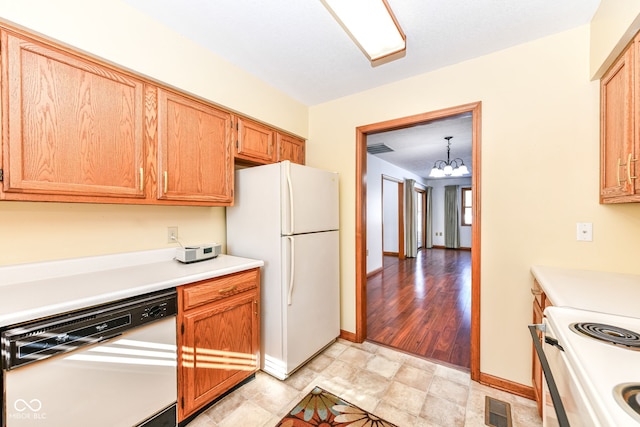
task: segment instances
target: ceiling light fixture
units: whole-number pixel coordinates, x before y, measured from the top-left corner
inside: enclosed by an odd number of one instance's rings
[[[437,160],[434,165],[428,177],[437,178],[449,176],[457,177],[469,174],[468,169],[461,158],[456,158],[450,161],[450,149],[452,136],[443,137],[447,140],[447,160]]]
[[[386,0],[321,0],[337,20],[374,65],[385,63],[404,55],[406,48],[406,38]]]

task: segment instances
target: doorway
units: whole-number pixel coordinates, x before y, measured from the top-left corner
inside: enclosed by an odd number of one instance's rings
[[[367,310],[366,291],[367,279],[366,256],[367,245],[366,238],[366,224],[367,218],[366,205],[367,151],[367,135],[375,133],[406,128],[431,121],[470,112],[472,116],[472,158],[473,168],[472,175],[473,201],[472,206],[473,212],[471,266],[471,332],[470,355],[470,371],[472,380],[479,380],[480,376],[480,231],[480,141],[481,103],[478,102],[416,115],[358,127],[356,131],[356,172],[357,176],[356,185],[356,329],[355,338],[359,343],[367,338],[366,322]]]
[[[415,204],[416,208],[417,240],[417,246],[418,250],[425,248],[426,243],[427,223],[426,219],[427,199],[427,194],[425,190],[421,188],[415,188],[415,196],[416,200]]]
[[[384,175],[382,177],[382,198],[383,202],[382,223],[382,247],[384,255],[395,256],[400,259],[405,259],[404,222],[404,206],[402,202],[404,191],[404,185],[401,180]]]

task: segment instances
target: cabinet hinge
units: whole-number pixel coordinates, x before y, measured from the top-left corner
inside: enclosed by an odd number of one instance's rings
[[[184,329],[185,331],[184,323],[182,323],[181,326],[181,334],[184,335]]]
[[[0,182],[4,181],[3,180],[3,169],[0,169]]]

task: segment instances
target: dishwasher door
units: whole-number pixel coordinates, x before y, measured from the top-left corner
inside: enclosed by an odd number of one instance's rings
[[[4,378],[4,420],[7,427],[40,426],[91,427],[176,426],[175,405],[177,397],[176,320],[175,315],[127,331],[116,337],[63,354],[3,372]],[[166,411],[167,415],[156,417],[152,422],[148,419]]]

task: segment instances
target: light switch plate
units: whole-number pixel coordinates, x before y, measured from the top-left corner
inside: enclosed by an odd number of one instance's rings
[[[576,237],[578,241],[593,241],[593,227],[592,223],[580,222],[577,225],[577,233]]]

